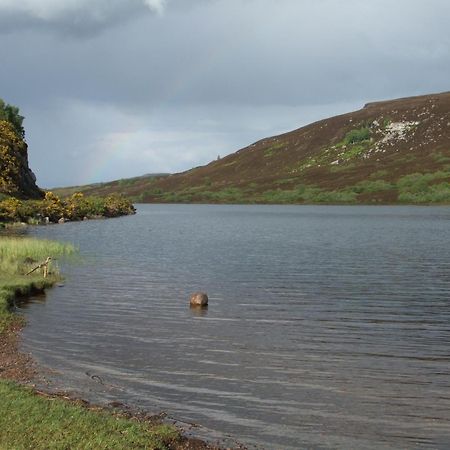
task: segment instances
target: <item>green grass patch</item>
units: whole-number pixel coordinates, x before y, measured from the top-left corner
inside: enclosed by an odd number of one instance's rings
[[[179,439],[179,433],[175,427],[167,425],[155,425],[128,419],[103,411],[95,411],[58,399],[50,399],[38,397],[29,389],[18,386],[10,382],[0,381],[0,448],[20,450],[25,449],[83,449],[87,450],[142,449],[166,449],[169,443]]]
[[[270,157],[274,156],[277,151],[283,149],[285,145],[282,143],[277,143],[265,149],[264,153],[264,157]]]
[[[49,277],[44,279],[40,272],[37,271],[30,275],[25,274],[45,260],[49,256],[53,258],[74,253],[75,250],[73,245],[44,240],[39,240],[31,238],[16,238],[2,237],[0,240],[0,333],[4,332],[8,325],[11,324],[15,317],[10,311],[12,305],[17,295],[26,295],[37,289],[41,290],[54,284],[55,281],[59,279],[59,273],[57,267],[54,263],[50,266]]]

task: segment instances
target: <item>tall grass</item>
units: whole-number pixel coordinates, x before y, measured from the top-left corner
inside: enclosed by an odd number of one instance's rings
[[[71,244],[60,243],[55,241],[44,240],[40,240],[32,238],[15,238],[5,237],[0,239],[0,281],[7,276],[16,275],[23,275],[34,266],[49,256],[55,258],[59,256],[72,254],[75,250]]]
[[[50,267],[49,277],[44,279],[40,271],[35,271],[33,274],[25,275],[32,269],[42,262],[49,256],[53,258],[74,253],[75,249],[72,245],[58,242],[31,238],[16,238],[2,237],[0,240],[0,333],[4,332],[7,327],[14,321],[15,317],[10,311],[11,306],[14,300],[17,295],[25,295],[35,290],[41,290],[54,284],[59,278],[58,270],[56,264]]]

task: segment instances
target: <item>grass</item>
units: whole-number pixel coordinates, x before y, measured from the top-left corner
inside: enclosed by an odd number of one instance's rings
[[[0,240],[0,274],[0,281],[3,274],[10,276],[18,276],[22,275],[32,267],[35,262],[39,262],[49,256],[55,258],[59,256],[71,254],[75,251],[74,247],[69,244],[65,244],[53,241],[44,240],[40,240],[32,238],[16,238],[2,237]]]
[[[181,439],[179,432],[174,426],[148,423],[115,415],[109,412],[98,410],[94,411],[67,401],[39,396],[31,390],[9,381],[0,381],[0,450],[7,449],[125,449],[166,449],[168,443]],[[74,253],[73,245],[30,238],[0,238],[0,339],[15,324],[21,319],[11,311],[17,296],[31,294],[33,290],[51,287],[60,277],[57,268],[53,266],[48,277],[44,279],[42,274],[37,271],[31,275],[25,274],[49,256],[53,258]]]
[[[0,381],[0,449],[43,449],[47,450],[56,449],[113,450],[126,449],[166,449],[168,443],[179,439],[179,433],[175,427],[167,425],[151,425],[147,423],[121,417],[112,414],[105,411],[93,411],[63,400],[39,397],[30,389],[19,386],[11,382]]]
[[[73,253],[75,250],[73,246],[69,244],[64,244],[52,241],[43,240],[39,240],[31,238],[16,238],[2,237],[0,240],[0,333],[4,332],[13,321],[18,317],[11,313],[11,307],[17,295],[26,295],[37,290],[42,290],[53,285],[59,278],[59,274],[57,269],[54,265],[50,267],[49,276],[44,279],[41,274],[37,271],[30,275],[25,274],[35,267],[49,256],[53,258]]]

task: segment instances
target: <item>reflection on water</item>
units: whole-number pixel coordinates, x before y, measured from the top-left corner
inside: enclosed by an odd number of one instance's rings
[[[42,364],[59,370],[61,377],[49,377],[56,387],[75,388],[88,398],[106,401],[117,400],[156,411],[163,410],[183,421],[201,423],[209,436],[230,435],[244,442],[273,449],[316,448],[394,449],[401,448],[450,448],[450,262],[448,253],[450,208],[389,207],[321,207],[141,205],[137,216],[98,222],[93,221],[32,229],[36,236],[70,240],[79,246],[85,262],[62,267],[67,276],[65,287],[48,291],[46,303],[33,303],[24,312],[29,320],[23,344]],[[209,293],[209,309],[190,309],[189,294],[200,290]]]
[[[193,317],[204,317],[207,315],[208,311],[208,306],[198,307],[200,306],[194,306],[190,305],[190,311]]]

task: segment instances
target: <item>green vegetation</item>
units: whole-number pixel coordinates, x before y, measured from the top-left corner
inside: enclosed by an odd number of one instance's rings
[[[346,133],[343,139],[334,145],[322,148],[316,155],[308,157],[301,162],[298,167],[292,170],[291,173],[302,172],[311,168],[317,168],[325,165],[330,173],[337,172],[347,169],[353,160],[366,154],[372,144],[371,131],[369,125],[364,125],[360,127],[353,129]]]
[[[394,189],[395,185],[387,182],[384,180],[381,179],[377,180],[368,180],[360,182],[353,186],[349,188],[349,189],[358,194],[363,193],[372,193],[384,191]]]
[[[398,201],[409,203],[450,203],[450,169],[424,174],[413,174],[402,177],[396,182],[388,181],[379,177],[388,175],[387,170],[380,170],[371,174],[369,179],[354,184],[331,190],[324,189],[310,184],[298,184],[299,179],[294,177],[277,181],[278,188],[263,190],[258,183],[250,183],[244,188],[230,186],[219,190],[211,190],[210,186],[204,185],[189,187],[177,192],[165,192],[161,189],[157,188],[148,193],[151,199],[162,202],[175,203],[239,203],[243,204],[256,203],[283,204],[300,204],[304,203],[319,204],[353,204],[361,201],[368,202],[379,202],[386,198],[392,198],[394,202],[398,193]],[[389,191],[393,191],[386,197],[378,195]],[[283,186],[287,184],[294,187]]]
[[[450,169],[424,174],[420,173],[414,173],[400,178],[397,183],[399,193],[398,198],[400,202],[413,203],[446,203],[450,202],[450,184],[448,180],[450,180]]]
[[[276,143],[265,149],[264,153],[264,157],[271,157],[275,155],[276,151],[281,149],[286,145],[283,143]]]
[[[12,238],[2,237],[0,240],[0,334],[6,329],[7,325],[11,323],[14,317],[11,313],[10,310],[16,295],[25,295],[35,290],[41,290],[52,285],[59,277],[58,272],[54,265],[50,267],[49,276],[44,279],[41,274],[37,271],[29,275],[25,274],[31,270],[48,257],[54,258],[58,256],[70,254],[74,252],[73,246],[69,244],[62,244],[57,242],[27,238]]]
[[[12,124],[4,120],[0,120],[0,192],[7,194],[10,194],[16,191],[18,186],[23,164],[24,155],[26,155],[27,148],[22,138],[16,132]]]
[[[24,222],[33,224],[38,223],[47,217],[50,222],[56,222],[62,218],[70,220],[81,220],[86,217],[90,218],[102,216],[103,217],[115,217],[134,213],[135,211],[131,201],[117,194],[111,194],[105,198],[93,197],[86,197],[81,193],[75,193],[67,199],[63,200],[51,192],[46,192],[44,200],[29,200],[23,201],[13,197],[9,197],[0,201],[0,222]]]
[[[19,386],[11,382],[1,381],[0,386],[0,447],[19,450],[24,449],[73,449],[77,448],[97,450],[104,449],[112,450],[133,449],[167,449],[169,444],[180,439],[178,430],[174,426],[158,424],[151,424],[121,417],[105,411],[94,411],[61,399],[51,399],[38,396],[30,389]]]
[[[363,127],[349,131],[345,136],[344,140],[343,141],[343,145],[351,145],[359,143],[370,140],[370,128],[367,126],[363,126]]]
[[[356,199],[356,193],[354,192],[344,190],[332,191],[326,191],[317,187],[300,185],[296,189],[288,190],[270,190],[263,193],[261,200],[266,203],[282,204],[299,203],[354,203]]]
[[[23,127],[23,123],[24,117],[20,115],[18,107],[8,104],[2,99],[0,99],[0,120],[9,122],[12,126],[19,137],[23,138],[25,135],[25,131]]]
[[[440,152],[437,153],[433,153],[432,156],[437,163],[450,163],[450,157],[444,155]]]

